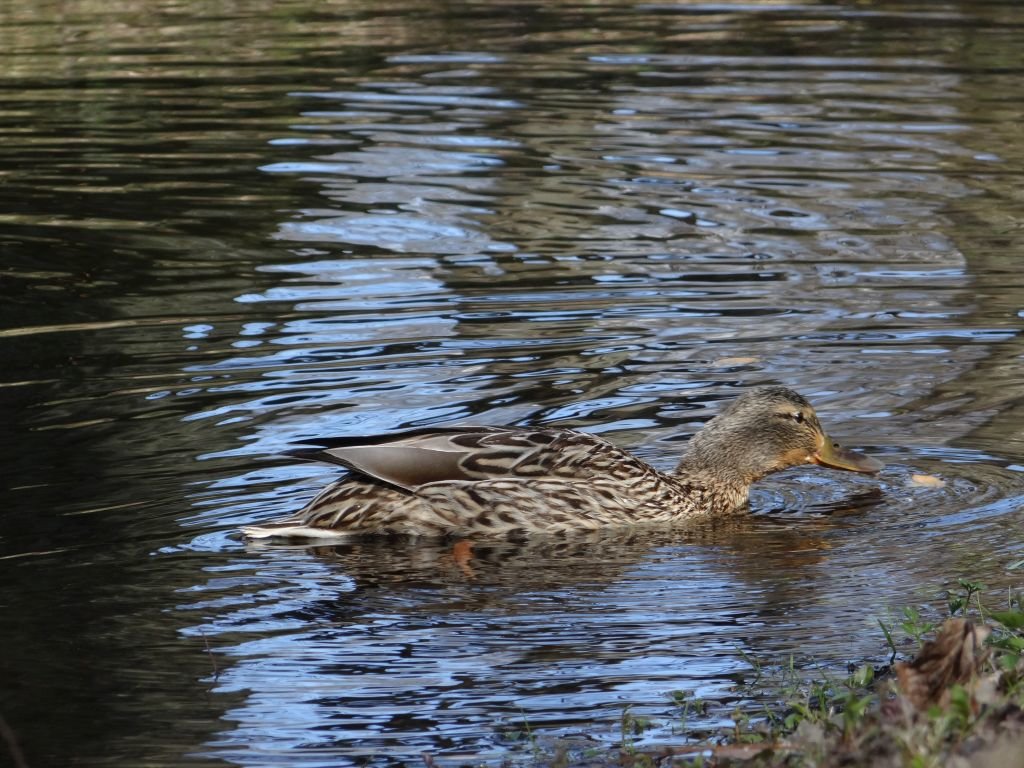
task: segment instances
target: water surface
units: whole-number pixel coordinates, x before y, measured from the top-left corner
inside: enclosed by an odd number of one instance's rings
[[[1017,259],[1022,216],[1022,12],[1015,3],[461,3],[174,3],[99,4],[82,0],[0,10],[0,322],[3,512],[0,516],[0,709],[31,765],[369,765],[493,763],[531,750],[516,734],[528,729],[540,743],[618,744],[624,708],[656,723],[641,743],[680,744],[686,737],[670,694],[681,690],[715,702],[690,728],[726,725],[734,708],[758,711],[748,658],[843,672],[846,662],[885,655],[877,620],[909,603],[938,616],[942,592],[960,577],[986,582],[992,602],[1020,585],[1024,496],[1020,329],[1024,290]],[[467,572],[440,543],[372,540],[321,548],[244,545],[236,528],[293,511],[334,475],[332,469],[288,463],[279,452],[301,438],[466,422],[566,425],[600,433],[667,469],[688,437],[730,397],[766,382],[792,386],[813,400],[833,435],[888,462],[878,479],[809,469],[775,475],[756,489],[751,513],[675,531],[484,546]],[[914,484],[915,473],[941,477],[943,488]]]

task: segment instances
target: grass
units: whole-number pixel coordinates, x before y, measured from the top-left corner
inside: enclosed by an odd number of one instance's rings
[[[889,663],[877,668],[864,663],[842,678],[798,671],[793,660],[776,664],[745,655],[753,676],[739,691],[748,696],[772,691],[777,703],[756,714],[738,710],[731,713],[732,727],[709,733],[691,728],[691,717],[707,714],[710,705],[683,691],[672,692],[672,702],[678,714],[678,743],[654,747],[642,744],[644,732],[656,724],[625,707],[620,722],[620,742],[618,748],[575,752],[563,745],[548,755],[533,741],[529,765],[555,768],[621,766],[628,768],[720,767],[767,768],[838,768],[848,766],[891,768],[1024,768],[1024,597],[1009,594],[1004,605],[994,609],[983,604],[984,585],[961,579],[946,598],[948,616],[941,624],[924,619],[916,609],[907,608],[887,622],[881,620],[880,652],[887,646],[891,652]],[[896,661],[899,654],[898,636],[913,647],[912,660]]]

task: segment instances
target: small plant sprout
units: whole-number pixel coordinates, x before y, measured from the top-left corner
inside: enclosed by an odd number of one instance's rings
[[[958,593],[947,592],[947,603],[950,616],[955,616],[958,612],[965,614],[970,605],[971,597],[975,598],[978,612],[981,619],[985,620],[985,613],[980,596],[987,586],[983,583],[973,582],[960,577],[957,582],[962,591]]]

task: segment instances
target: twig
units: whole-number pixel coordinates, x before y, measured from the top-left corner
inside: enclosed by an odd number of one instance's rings
[[[204,634],[200,628],[200,633],[203,638],[205,647],[210,659],[213,668],[214,676],[214,683],[218,682],[219,674],[219,669],[215,657],[205,633]]]
[[[16,735],[5,719],[0,714],[0,736],[6,744],[13,761],[15,768],[28,768],[28,764],[22,751],[18,743]]]

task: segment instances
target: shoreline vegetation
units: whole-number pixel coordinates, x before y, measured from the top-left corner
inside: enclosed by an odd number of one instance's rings
[[[643,733],[655,724],[623,710],[620,745],[610,750],[562,743],[551,746],[539,744],[528,726],[517,735],[529,743],[529,756],[510,757],[505,765],[535,768],[677,768],[835,768],[861,766],[879,768],[1024,768],[1024,594],[1008,594],[999,609],[983,605],[984,585],[960,579],[956,590],[946,593],[948,616],[938,624],[926,621],[916,609],[908,608],[889,622],[879,620],[880,654],[887,645],[891,655],[887,663],[853,665],[847,677],[813,679],[790,664],[768,665],[749,657],[755,679],[740,688],[747,693],[771,691],[777,702],[760,713],[731,712],[732,727],[710,732],[685,727],[688,716],[705,714],[715,702],[703,702],[680,690],[673,694],[682,725],[677,742],[643,746]],[[899,646],[910,644],[913,651],[902,660]],[[428,767],[436,765],[433,757],[423,756]]]

